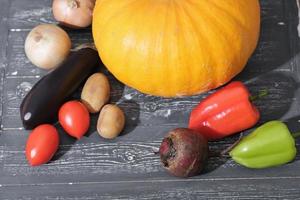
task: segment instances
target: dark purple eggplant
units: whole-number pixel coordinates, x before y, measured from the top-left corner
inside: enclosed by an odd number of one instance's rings
[[[25,129],[32,129],[41,124],[49,123],[53,123],[57,120],[57,116],[59,109],[62,105],[78,88],[85,79],[92,73],[93,69],[100,66],[100,59],[97,52],[91,48],[84,48],[73,52],[72,52],[60,66],[46,75],[34,85],[30,92],[26,96],[23,101],[20,108],[21,118]]]

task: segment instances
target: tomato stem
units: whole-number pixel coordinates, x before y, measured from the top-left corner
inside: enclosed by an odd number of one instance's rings
[[[250,96],[249,98],[251,102],[253,102],[257,100],[262,98],[263,97],[267,96],[269,93],[267,89],[263,89],[265,90],[260,90],[258,94],[259,95]]]

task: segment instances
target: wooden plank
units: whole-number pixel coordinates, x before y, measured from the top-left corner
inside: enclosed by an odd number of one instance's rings
[[[11,0],[11,6],[9,10],[10,11],[9,16],[9,26],[13,29],[29,29],[39,24],[48,23],[55,23],[55,19],[54,21],[52,14],[51,5],[52,1],[46,0]]]
[[[299,68],[300,64],[299,60],[300,60],[299,56],[300,46],[299,40],[300,34],[300,21],[296,19],[295,18],[291,12],[286,11],[287,20],[290,21],[289,32],[290,47],[290,51],[294,53],[291,54],[295,55],[292,59],[291,66],[297,77],[299,83],[299,78],[300,72]],[[300,8],[296,7],[297,6],[292,7],[290,4],[286,4],[286,9],[289,10],[294,10],[294,12],[297,12],[298,11],[299,18],[297,19],[300,19]],[[295,28],[298,27],[299,29]]]
[[[234,180],[230,179],[190,179],[186,180],[182,179],[178,179],[173,181],[163,180],[157,180],[146,182],[138,180],[131,182],[94,182],[57,184],[31,184],[25,185],[19,184],[2,186],[3,199],[21,199],[32,200],[37,199],[46,200],[57,200],[55,199],[66,200],[72,199],[81,200],[107,200],[117,199],[122,200],[129,199],[133,200],[178,199],[184,200],[195,199],[223,199],[221,200],[244,199],[262,200],[271,199],[298,199],[300,195],[300,190],[294,186],[299,185],[299,178],[290,179],[286,177],[274,178],[263,177],[259,178]]]
[[[285,2],[284,0],[280,0],[275,2],[271,0],[260,0],[261,10],[261,17],[262,25],[263,27],[267,25],[267,24],[271,25],[272,24],[278,24],[278,22],[283,22],[285,18],[284,6]],[[296,2],[291,2],[291,4],[294,4]]]
[[[138,180],[145,181],[161,179],[170,180],[175,180],[177,179],[167,174],[161,166],[158,155],[154,153],[158,150],[161,140],[165,134],[171,127],[151,127],[154,135],[147,137],[141,134],[146,132],[149,128],[139,126],[129,134],[120,137],[113,141],[108,141],[101,138],[94,132],[89,134],[80,141],[76,141],[68,136],[60,129],[60,148],[54,158],[49,164],[33,168],[28,165],[24,154],[25,142],[29,132],[19,131],[12,131],[2,134],[0,144],[0,148],[2,153],[3,165],[0,174],[0,185],[10,184],[19,183],[25,184],[30,183],[34,184],[51,183],[57,183],[95,181],[133,181]],[[232,137],[219,142],[214,142],[210,144],[210,150],[215,153],[210,158],[203,175],[196,177],[200,179],[230,178],[235,179],[245,178],[276,177],[295,177],[300,176],[294,170],[300,165],[299,154],[294,162],[280,167],[261,170],[252,170],[241,167],[227,157],[222,157],[217,154],[232,144],[238,137]]]
[[[5,8],[9,7],[9,1],[7,0],[2,0],[0,2],[2,6],[0,8],[0,36],[1,34],[0,41],[0,102],[3,102],[3,88],[4,72],[6,65],[6,53],[8,29],[7,23],[8,19],[8,10]],[[0,116],[2,116],[2,114],[3,110],[2,107],[2,103],[0,106]],[[2,126],[2,117],[0,119],[0,130]]]
[[[1,3],[0,10],[0,36],[1,34],[0,41],[0,68],[4,68],[6,63],[6,53],[8,30],[8,24],[7,26],[8,20],[8,14],[9,0],[1,0],[0,3]]]

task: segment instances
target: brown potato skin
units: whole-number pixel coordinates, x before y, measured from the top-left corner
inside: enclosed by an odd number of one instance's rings
[[[84,86],[81,95],[81,100],[85,105],[90,113],[95,113],[100,112],[101,108],[109,101],[110,95],[110,86],[109,82],[107,78],[104,74],[100,73],[96,73],[89,77]]]
[[[125,123],[125,117],[124,113],[118,106],[110,104],[108,104],[103,107],[100,113],[97,124],[97,130],[100,136],[107,139],[113,139],[117,137],[122,131],[124,129]]]

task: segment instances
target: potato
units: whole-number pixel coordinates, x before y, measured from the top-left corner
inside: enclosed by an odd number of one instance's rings
[[[108,104],[103,107],[100,113],[97,124],[97,130],[100,136],[107,139],[113,139],[117,137],[122,131],[125,125],[125,116],[123,112],[118,106],[110,104]]]
[[[84,86],[81,95],[81,101],[85,104],[88,109],[90,113],[96,113],[100,111],[103,106],[107,103],[110,97],[110,87],[109,82],[107,78],[104,74],[100,73],[96,73],[89,77]]]

